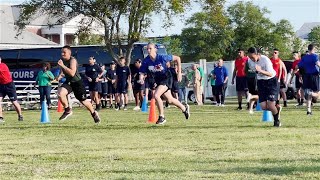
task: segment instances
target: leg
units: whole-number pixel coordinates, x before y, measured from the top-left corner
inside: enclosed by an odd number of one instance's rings
[[[13,100],[15,101],[12,101],[12,103],[14,106],[17,113],[19,117],[22,116],[22,113],[20,105],[17,100]]]
[[[42,102],[44,101],[45,97],[44,98],[45,94],[45,87],[43,86],[39,86],[38,90],[39,88],[40,100],[40,106],[42,106]]]
[[[242,91],[237,91],[238,105],[238,110],[241,110],[242,108]]]
[[[60,101],[64,108],[68,108],[69,106],[67,96],[69,94],[67,89],[64,87],[60,87],[58,90],[58,97]]]
[[[139,91],[135,90],[133,90],[135,101],[135,105],[138,106],[139,106],[140,100],[140,95]]]
[[[48,108],[51,108],[51,96],[50,98],[51,92],[51,86],[46,86],[45,91],[46,97]]]
[[[164,117],[164,110],[163,103],[161,98],[162,94],[164,94],[168,89],[168,87],[164,85],[159,85],[155,91],[154,95],[158,108],[159,112],[159,116]],[[171,94],[171,91],[170,92]]]
[[[4,118],[3,117],[3,113],[2,104],[1,104],[3,101],[3,97],[1,95],[0,100],[0,117]]]
[[[163,94],[165,98],[166,98],[169,103],[174,105],[180,109],[184,112],[186,109],[186,108],[182,103],[177,100],[179,99],[174,98],[171,93],[169,89],[168,91]]]

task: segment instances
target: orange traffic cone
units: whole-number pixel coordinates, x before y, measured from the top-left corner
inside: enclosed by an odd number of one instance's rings
[[[152,98],[150,103],[150,107],[149,116],[148,123],[150,123],[155,124],[157,121],[156,109],[155,100],[156,99]]]
[[[63,112],[64,111],[63,108],[62,104],[60,100],[58,100],[58,105],[57,112]]]

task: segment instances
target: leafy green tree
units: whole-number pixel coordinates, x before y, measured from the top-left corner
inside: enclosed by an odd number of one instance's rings
[[[167,36],[165,37],[164,38],[161,43],[164,44],[166,48],[168,53],[171,54],[172,54],[180,56],[182,55],[182,49],[181,44],[182,46],[180,38],[176,36]]]
[[[312,43],[320,45],[320,26],[319,26],[312,28],[310,33],[308,35],[308,40]]]
[[[150,25],[152,13],[161,13],[165,14],[168,21],[170,21],[172,16],[173,15],[184,12],[186,6],[190,3],[189,0],[161,0],[157,1],[151,0],[52,0],[26,0],[21,6],[22,9],[21,14],[17,23],[20,29],[24,28],[34,16],[40,16],[43,14],[47,14],[53,17],[61,17],[70,18],[79,15],[84,15],[82,28],[79,30],[88,30],[94,22],[98,21],[101,26],[104,30],[104,42],[106,47],[110,52],[115,61],[117,61],[119,55],[125,55],[128,64],[130,63],[133,44],[139,40],[141,36]],[[112,50],[115,46],[121,49],[125,49],[124,53],[120,50],[119,54],[115,54]],[[126,22],[127,31],[125,33],[119,24],[122,22]]]
[[[104,40],[103,36],[95,34],[87,33],[79,33],[78,38],[78,44],[81,45],[102,45],[104,44]]]

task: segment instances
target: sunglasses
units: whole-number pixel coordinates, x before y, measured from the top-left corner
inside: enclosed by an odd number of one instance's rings
[[[278,52],[274,52],[274,54],[278,54]]]

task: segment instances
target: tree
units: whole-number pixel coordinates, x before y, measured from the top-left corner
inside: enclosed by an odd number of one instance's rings
[[[272,29],[275,25],[264,15],[270,12],[268,10],[255,5],[251,2],[244,2],[240,1],[235,4],[228,7],[227,11],[235,34],[234,38],[233,49],[240,48],[240,47],[246,49],[251,46],[255,46],[270,47],[272,39],[273,39],[270,35]]]
[[[316,44],[320,44],[320,26],[318,26],[313,28],[312,28],[310,33],[308,35],[308,40],[312,43]]]
[[[82,23],[83,25],[80,31],[89,29],[94,22],[98,22],[104,29],[104,42],[107,49],[111,54],[116,62],[119,56],[125,55],[128,65],[131,60],[131,53],[133,48],[133,44],[139,40],[141,36],[150,25],[152,19],[150,18],[152,13],[164,13],[169,22],[172,15],[183,12],[185,8],[189,3],[189,0],[161,0],[157,1],[151,0],[53,0],[28,0],[21,5],[22,11],[17,23],[19,29],[23,29],[35,15],[47,14],[53,17],[63,17],[68,18],[80,15],[84,16]],[[127,31],[125,33],[121,26],[121,22],[126,22]],[[112,51],[116,45],[120,50],[117,54]],[[125,52],[121,51],[123,48]]]
[[[183,29],[181,36],[183,50],[185,56],[193,58],[193,61],[204,58],[209,61],[216,60],[220,58],[224,57],[228,54],[227,49],[230,45],[232,38],[232,33],[230,24],[228,18],[225,16],[224,7],[225,0],[205,0],[207,1],[202,1],[203,5],[203,11],[193,14],[191,18],[188,19],[186,24],[190,26],[190,27]]]
[[[179,37],[178,36],[174,36],[170,37],[171,36],[168,36],[164,37],[164,38],[161,43],[165,45],[166,48],[168,53],[171,54],[177,55],[180,56],[182,55],[181,41]]]
[[[102,45],[104,44],[104,40],[103,36],[98,35],[89,33],[85,33],[81,32],[80,34],[79,32],[78,39],[78,44],[81,45]]]

